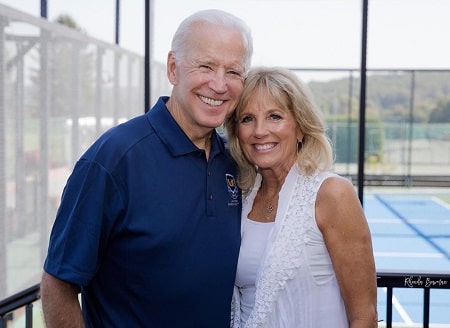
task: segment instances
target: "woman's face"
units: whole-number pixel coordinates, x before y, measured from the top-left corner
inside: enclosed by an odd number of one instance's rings
[[[297,143],[303,136],[298,126],[294,116],[287,108],[281,108],[267,91],[257,91],[251,98],[247,106],[243,108],[238,117],[238,136],[241,147],[246,158],[253,164],[257,165],[260,170],[268,169],[272,170],[285,169],[290,169],[297,157]]]

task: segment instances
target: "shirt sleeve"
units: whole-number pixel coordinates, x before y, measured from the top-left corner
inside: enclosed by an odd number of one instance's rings
[[[79,160],[76,165],[65,187],[50,237],[48,254],[44,264],[44,270],[59,279],[79,285],[87,285],[97,270],[101,258],[116,221],[120,218],[123,212],[123,200],[120,191],[111,174],[103,167],[97,163],[86,160]]]

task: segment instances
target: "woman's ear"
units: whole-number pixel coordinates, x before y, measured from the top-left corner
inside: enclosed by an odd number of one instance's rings
[[[301,143],[302,142],[304,137],[304,134],[300,129],[299,127],[297,130],[297,143]]]

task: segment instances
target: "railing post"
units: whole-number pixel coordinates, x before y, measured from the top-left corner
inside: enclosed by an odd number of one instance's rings
[[[393,287],[387,287],[387,296],[386,315],[386,328],[392,328],[392,303],[393,291]]]
[[[369,0],[362,0],[362,35],[361,50],[360,89],[360,99],[359,122],[359,133],[358,156],[358,196],[362,206],[364,203],[363,199],[364,191],[364,172],[365,150],[366,118],[366,93],[367,63],[367,37],[368,15]]]
[[[6,110],[6,72],[5,68],[6,48],[5,42],[6,38],[5,33],[5,29],[8,21],[7,17],[0,16],[0,228],[0,247],[2,251],[0,253],[0,298],[3,298],[7,293],[7,253],[6,248],[7,242],[7,238],[5,230],[7,226],[6,219],[8,215],[6,197],[7,199],[7,175],[6,168],[7,164],[6,145]],[[2,318],[0,322],[4,322]]]
[[[52,43],[51,45],[52,34],[45,29],[41,28],[40,33],[39,57],[40,55],[39,94],[39,157],[38,172],[36,178],[37,187],[36,192],[37,201],[36,210],[33,214],[36,221],[40,223],[40,254],[42,263],[47,253],[47,236],[49,232],[48,228],[49,212],[49,146],[49,121],[52,91],[51,86],[52,69],[51,67]]]
[[[0,316],[0,328],[8,328],[8,321],[12,321],[13,319],[13,313],[9,313],[3,316]]]
[[[429,328],[429,320],[430,302],[430,289],[428,288],[424,288],[424,298],[423,317],[423,327],[425,328]]]
[[[26,306],[26,312],[25,316],[26,320],[26,328],[32,328],[33,324],[33,304],[31,303]]]

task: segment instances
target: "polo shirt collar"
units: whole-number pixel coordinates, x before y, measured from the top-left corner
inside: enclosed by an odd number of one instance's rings
[[[154,107],[146,114],[152,127],[163,143],[166,145],[173,156],[181,156],[190,153],[200,151],[187,136],[172,116],[165,105],[169,98],[170,97],[160,97]],[[214,129],[211,139],[211,147],[210,158],[224,151],[224,146],[221,138]]]

